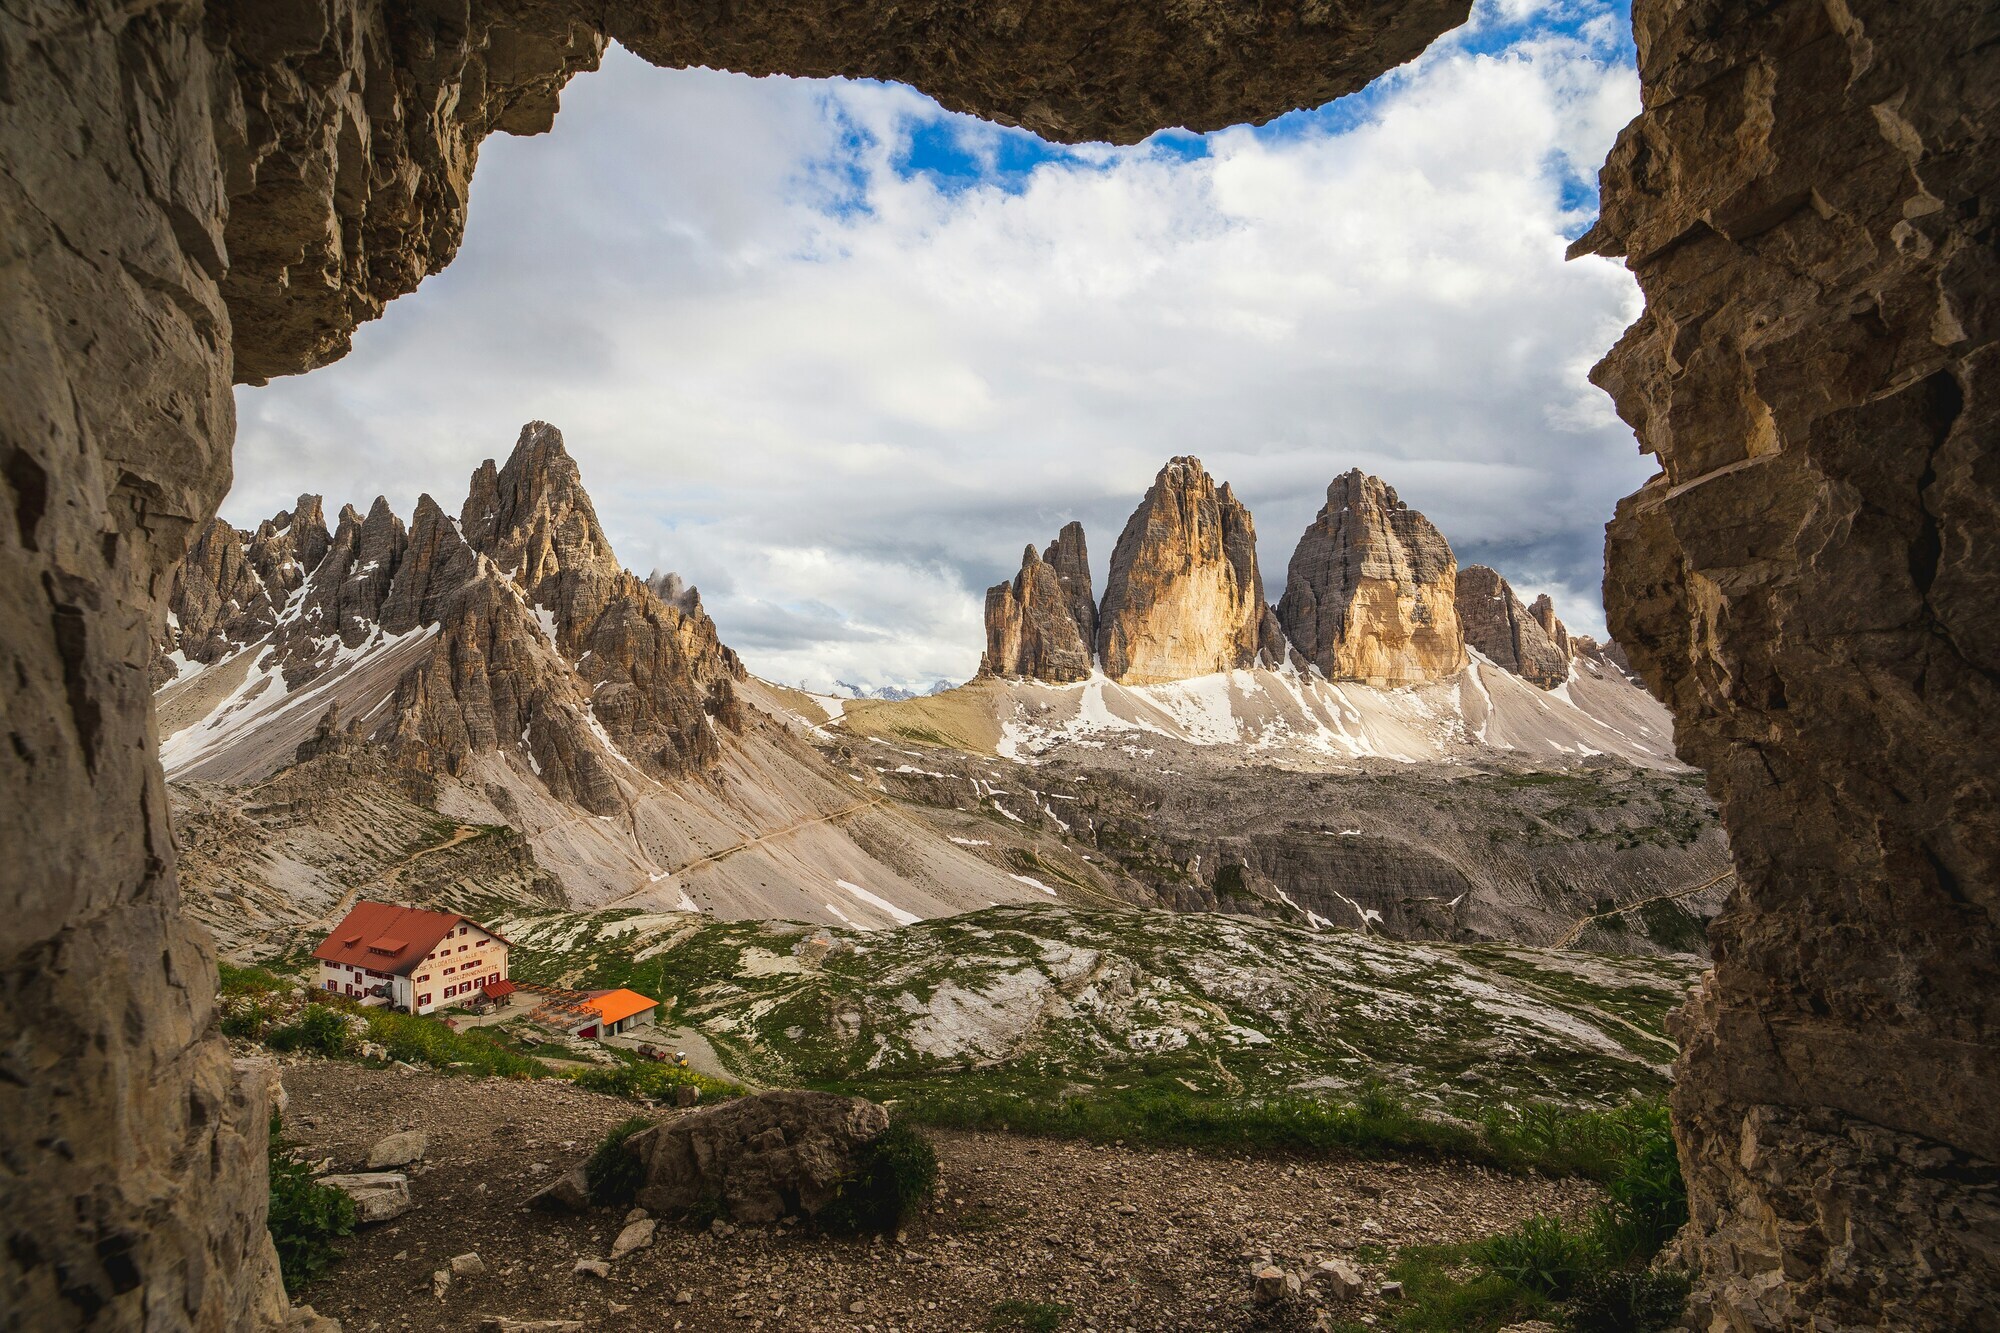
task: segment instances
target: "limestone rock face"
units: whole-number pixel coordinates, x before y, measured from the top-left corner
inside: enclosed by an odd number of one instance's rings
[[[765,1225],[791,1215],[816,1216],[836,1195],[838,1185],[858,1174],[858,1152],[889,1128],[885,1109],[864,1099],[812,1091],[773,1091],[740,1098],[669,1120],[626,1140],[643,1169],[636,1204],[655,1215],[675,1216],[719,1202],[733,1221]]]
[[[1557,615],[1551,598],[1546,594],[1540,594],[1529,608],[1529,613],[1540,627],[1557,650],[1567,659],[1575,650],[1573,640],[1566,627]]]
[[[1787,0],[1762,6],[1645,0],[1634,6],[1645,110],[1622,134],[1604,170],[1602,218],[1575,250],[1623,257],[1645,290],[1646,312],[1594,373],[1663,470],[1619,508],[1607,538],[1610,627],[1650,686],[1675,712],[1680,753],[1707,771],[1734,849],[1739,887],[1713,928],[1715,973],[1682,1013],[1673,1104],[1693,1216],[1688,1256],[1700,1269],[1690,1323],[1699,1328],[1978,1327],[2000,1324],[1995,1185],[2000,1179],[2000,628],[2000,526],[1995,441],[2000,435],[2000,269],[1991,241],[2000,205],[2000,44],[1985,0]]]
[[[1301,538],[1290,563],[1286,588],[1276,615],[1292,645],[1327,677],[1393,685],[1433,680],[1459,670],[1467,661],[1455,606],[1457,565],[1448,542],[1422,514],[1408,508],[1383,481],[1354,470],[1333,480],[1325,506]]]
[[[324,556],[330,544],[318,496],[301,495],[293,508],[262,523],[254,533],[240,531],[217,519],[210,522],[175,574],[167,602],[168,620],[161,642],[162,653],[179,653],[187,662],[207,665],[272,632],[286,603]],[[163,657],[156,659],[155,683],[174,678],[175,666]]]
[[[1548,690],[1566,681],[1570,667],[1569,640],[1546,595],[1537,599],[1534,609],[1524,608],[1505,579],[1487,566],[1471,565],[1456,572],[1455,601],[1466,644],[1502,667]],[[1548,623],[1563,635],[1559,644],[1549,632]]]
[[[701,9],[637,0],[600,4],[507,0],[412,6],[321,0],[132,6],[113,0],[19,0],[0,15],[0,231],[9,252],[7,318],[0,321],[0,457],[11,519],[0,536],[0,676],[9,682],[8,746],[0,746],[0,839],[17,853],[0,888],[0,993],[21,1081],[0,1080],[0,1154],[10,1163],[9,1218],[26,1243],[0,1253],[0,1306],[33,1328],[256,1329],[287,1318],[264,1216],[264,1093],[239,1090],[212,1020],[212,954],[176,909],[175,861],[155,743],[149,671],[173,573],[227,491],[234,416],[229,386],[319,366],[346,351],[353,328],[453,258],[481,138],[547,129],[565,78],[593,64],[609,38],[660,64],[906,80],[962,109],[1066,138],[1135,140],[1170,123],[1211,129],[1324,102],[1407,60],[1467,14],[1467,0],[1408,0],[1363,11],[1133,6],[1078,0],[1032,17],[932,0],[865,11],[793,3]]]
[[[1178,457],[1166,464],[1126,525],[1113,552],[1098,626],[1098,657],[1107,676],[1124,683],[1153,684],[1253,666],[1263,646],[1266,613],[1257,566],[1254,527],[1250,515],[1226,484],[1218,487],[1196,457]]]
[[[1042,558],[1054,572],[1068,600],[1070,611],[1088,655],[1094,653],[1098,626],[1098,608],[1093,586],[1083,525],[1073,520],[1064,526],[1057,537],[1042,554]]]
[[[985,603],[987,647],[981,663],[981,673],[1064,682],[1088,678],[1092,662],[1092,644],[1078,618],[1074,586],[1066,588],[1054,562],[1046,560],[1030,545],[1024,551],[1022,568],[1013,581],[989,588]],[[1096,609],[1089,604],[1088,567],[1082,571],[1081,596],[1094,626]],[[1049,547],[1050,554],[1059,554],[1060,539]],[[1076,527],[1076,545],[1081,547],[1081,529]]]

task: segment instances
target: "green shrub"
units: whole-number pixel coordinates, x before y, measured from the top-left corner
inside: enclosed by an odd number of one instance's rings
[[[1566,1298],[1599,1256],[1590,1236],[1573,1231],[1559,1218],[1539,1215],[1531,1217],[1515,1229],[1478,1242],[1472,1256],[1490,1272],[1544,1298],[1559,1300]]]
[[[478,1028],[460,1033],[437,1019],[374,1007],[357,1010],[368,1024],[370,1038],[384,1046],[391,1059],[476,1075],[523,1079],[545,1075],[549,1072],[540,1062],[504,1049],[497,1040]]]
[[[828,1231],[844,1234],[867,1232],[888,1233],[895,1231],[906,1216],[934,1193],[939,1175],[935,1149],[923,1134],[903,1121],[895,1121],[863,1150],[856,1174],[840,1186],[835,1199],[821,1209],[817,1221]]]
[[[352,1233],[357,1219],[354,1201],[341,1190],[319,1184],[295,1155],[294,1146],[283,1139],[281,1119],[274,1113],[270,1123],[268,1227],[278,1254],[283,1282],[288,1294],[294,1295],[341,1256],[331,1241]]]
[[[672,1102],[680,1085],[691,1085],[699,1089],[703,1103],[739,1095],[741,1090],[735,1085],[662,1062],[640,1062],[634,1061],[576,1071],[568,1076],[578,1087],[608,1095]]]
[[[224,1035],[243,1040],[258,1040],[271,1025],[277,1014],[276,1006],[266,1002],[237,999],[226,1004],[222,1011],[219,1026]]]
[[[1656,1333],[1677,1324],[1685,1309],[1690,1288],[1689,1278],[1681,1272],[1646,1269],[1621,1269],[1591,1273],[1579,1282],[1567,1306],[1562,1326],[1574,1333]]]
[[[1627,1138],[1605,1182],[1610,1201],[1599,1225],[1600,1242],[1611,1260],[1626,1264],[1648,1262],[1688,1220],[1687,1196],[1666,1105],[1654,1102],[1633,1107],[1626,1122]]]
[[[1490,1271],[1460,1276],[1467,1262],[1465,1246],[1414,1247],[1404,1252],[1390,1270],[1390,1276],[1404,1285],[1404,1300],[1395,1315],[1393,1327],[1403,1333],[1469,1333],[1473,1330],[1493,1330],[1547,1315],[1550,1305],[1546,1299]]]
[[[223,995],[257,995],[274,994],[287,990],[293,985],[264,968],[252,966],[238,966],[218,959],[218,992]]]
[[[587,1159],[584,1168],[590,1198],[595,1203],[606,1206],[627,1206],[633,1202],[643,1178],[642,1162],[626,1141],[640,1131],[651,1127],[654,1122],[644,1117],[631,1117],[607,1132]]]
[[[337,1057],[348,1053],[354,1043],[354,1037],[348,1025],[346,1015],[333,1007],[319,1003],[308,1004],[298,1020],[294,1023],[270,1029],[264,1036],[264,1044],[281,1052],[305,1051],[329,1057]]]
[[[1676,1323],[1685,1305],[1689,1282],[1683,1274],[1652,1271],[1646,1266],[1687,1219],[1687,1201],[1665,1106],[1649,1101],[1610,1112],[1567,1114],[1548,1108],[1529,1108],[1488,1118],[1485,1141],[1501,1157],[1554,1162],[1604,1183],[1608,1198],[1581,1227],[1548,1216],[1534,1216],[1512,1230],[1468,1246],[1406,1250],[1394,1272],[1411,1298],[1394,1325],[1405,1333],[1442,1333],[1446,1330],[1493,1330],[1526,1318],[1554,1315],[1571,1333],[1652,1333]]]

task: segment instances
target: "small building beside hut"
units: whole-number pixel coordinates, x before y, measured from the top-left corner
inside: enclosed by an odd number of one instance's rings
[[[541,1003],[529,1014],[532,1020],[549,1029],[575,1038],[594,1039],[615,1035],[654,1021],[659,1001],[628,989],[580,991],[534,986],[528,988]]]

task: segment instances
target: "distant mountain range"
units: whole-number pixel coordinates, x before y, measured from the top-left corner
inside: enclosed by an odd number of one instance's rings
[[[408,526],[379,498],[365,515],[346,507],[329,533],[314,495],[248,532],[213,522],[178,573],[158,643],[156,708],[164,767],[174,781],[254,789],[297,761],[320,761],[331,784],[356,780],[341,755],[366,750],[402,777],[421,780],[444,828],[515,826],[572,906],[628,905],[883,926],[1026,898],[1032,891],[868,791],[824,756],[784,692],[748,675],[703,609],[698,592],[668,573],[643,579],[619,567],[559,431],[541,422],[526,425],[505,465],[481,464],[455,519],[425,495]],[[331,828],[305,838],[270,807],[300,803],[295,778],[281,801],[216,796],[211,837],[269,865],[254,873],[299,901],[337,901],[347,856]],[[369,808],[404,808],[387,793]]]
[[[1094,598],[1084,528],[1072,521],[1044,551],[1028,546],[1016,577],[987,590],[982,674],[1059,683],[1081,682],[1097,671],[1118,685],[1157,685],[1236,670],[1292,667],[1330,681],[1382,687],[1421,684],[1451,677],[1467,666],[1468,651],[1549,691],[1564,684],[1577,654],[1627,669],[1621,652],[1569,634],[1546,595],[1525,608],[1503,576],[1483,565],[1460,568],[1444,535],[1382,480],[1355,470],[1334,478],[1324,505],[1293,551],[1283,596],[1275,606],[1264,604],[1253,518],[1226,482],[1218,485],[1196,457],[1182,456],[1165,464],[1117,539],[1102,600]]]
[[[1161,470],[1114,546],[1103,597],[1094,597],[1084,529],[1073,521],[1042,551],[1030,545],[1014,578],[987,590],[981,678],[963,690],[889,709],[845,709],[847,727],[887,737],[948,734],[975,751],[1013,758],[1047,755],[1070,743],[1095,746],[1120,733],[1241,749],[1295,762],[1374,758],[1421,762],[1509,757],[1559,765],[1601,756],[1653,768],[1676,769],[1670,714],[1633,679],[1621,650],[1568,632],[1547,596],[1525,607],[1503,576],[1484,566],[1459,567],[1444,534],[1379,479],[1354,470],[1337,477],[1290,560],[1283,598],[1265,604],[1250,511],[1194,457],[1178,457]]]
[[[1325,922],[1347,901],[1441,937],[1550,928],[1515,903],[1542,874],[1543,851],[1510,852],[1451,891],[1465,910],[1404,910],[1377,895],[1384,872],[1315,898],[1314,858],[1235,850],[1237,834],[1302,813],[1290,775],[1304,768],[1368,778],[1379,760],[1484,772],[1599,765],[1614,787],[1634,768],[1676,773],[1667,713],[1625,674],[1616,652],[1569,636],[1545,600],[1527,608],[1492,570],[1458,569],[1444,537],[1373,477],[1344,475],[1294,557],[1283,601],[1262,603],[1250,514],[1191,457],[1169,462],[1119,539],[1103,599],[1093,597],[1082,528],[1074,524],[987,595],[985,670],[970,684],[807,692],[758,680],[722,641],[696,590],[669,572],[641,578],[618,564],[559,431],[539,421],[524,427],[510,457],[475,469],[456,517],[424,495],[407,523],[378,498],[365,513],[346,506],[330,531],[314,495],[248,532],[213,522],[177,574],[155,653],[156,709],[190,905],[231,948],[259,949],[338,910],[363,889],[453,906],[688,911],[878,928],[1045,897],[1251,910]],[[1068,797],[1124,812],[1109,822],[1015,809],[1004,771],[1075,754],[1100,767],[1127,753],[1168,779],[1172,746],[1194,747],[1218,792],[1228,765],[1267,767],[1272,788],[1203,833],[1140,855],[1100,840],[1144,838],[1145,791],[1120,796],[1098,776],[1073,776]],[[1618,788],[1616,831],[1589,833],[1550,910],[1567,928],[1584,896],[1671,889],[1720,855],[1719,834],[1664,836],[1677,779]],[[1489,815],[1468,808],[1448,836],[1483,847]],[[1438,850],[1398,845],[1376,857],[1396,865]]]

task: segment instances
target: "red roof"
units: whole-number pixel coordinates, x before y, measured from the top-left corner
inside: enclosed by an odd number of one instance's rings
[[[435,912],[360,899],[314,951],[312,957],[326,962],[353,965],[398,976],[409,973],[437,944],[467,919],[457,914]]]
[[[484,987],[484,992],[487,997],[494,999],[503,998],[514,993],[518,986],[511,980],[503,979],[496,982],[490,983]]]

